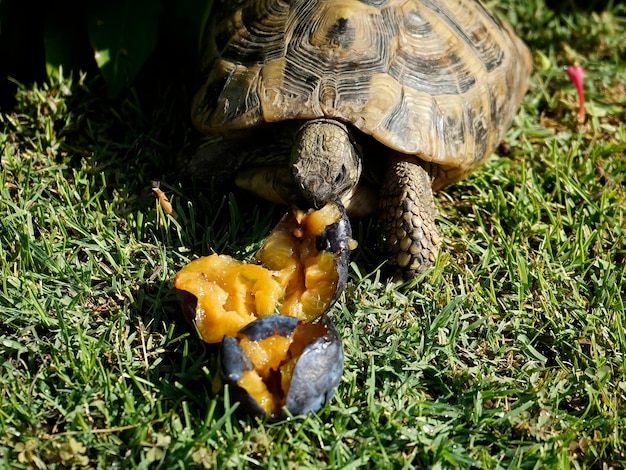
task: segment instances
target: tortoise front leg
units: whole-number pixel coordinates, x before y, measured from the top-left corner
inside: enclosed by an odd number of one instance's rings
[[[405,278],[412,278],[434,264],[440,243],[435,223],[436,210],[433,199],[431,179],[426,170],[409,157],[403,157],[399,156],[392,159],[385,176],[381,190],[380,205],[382,220],[384,224],[389,252],[389,258],[391,265],[401,268]]]

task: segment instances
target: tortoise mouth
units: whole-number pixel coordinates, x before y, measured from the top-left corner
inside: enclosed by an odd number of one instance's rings
[[[294,165],[294,178],[302,195],[308,203],[312,204],[317,209],[322,208],[327,202],[337,200],[351,188],[345,184],[334,184],[328,183],[322,175],[318,173],[304,172],[303,176],[299,170],[298,165]]]

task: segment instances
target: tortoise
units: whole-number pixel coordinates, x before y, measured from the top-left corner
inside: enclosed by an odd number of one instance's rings
[[[384,228],[390,264],[410,279],[434,263],[441,243],[435,225],[433,192],[464,177],[483,163],[501,140],[525,96],[532,68],[530,51],[520,38],[478,0],[235,0],[217,6],[205,28],[200,69],[201,83],[192,103],[193,125],[206,135],[183,162],[186,173],[219,185],[229,181],[271,201],[319,207],[331,200],[341,200],[351,218],[379,214]]]

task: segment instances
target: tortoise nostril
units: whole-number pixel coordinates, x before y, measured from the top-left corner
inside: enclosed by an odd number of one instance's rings
[[[345,180],[347,172],[347,169],[345,165],[342,165],[341,168],[340,172],[337,173],[333,182],[337,185],[341,183]]]
[[[302,185],[303,183],[303,188],[311,192],[315,193],[324,183],[322,179],[319,175],[310,175],[303,179]]]

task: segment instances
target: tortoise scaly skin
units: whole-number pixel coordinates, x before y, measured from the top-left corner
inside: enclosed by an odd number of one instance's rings
[[[480,1],[471,0],[242,0],[220,5],[207,26],[201,67],[202,84],[193,101],[192,118],[196,127],[207,135],[183,166],[190,175],[220,183],[235,180],[236,184],[268,199],[288,203],[307,203],[317,207],[334,198],[342,199],[349,213],[361,216],[379,212],[384,224],[392,264],[400,267],[409,278],[433,264],[439,247],[432,191],[463,178],[485,161],[501,140],[526,92],[532,67],[529,50],[507,24],[497,19]]]

